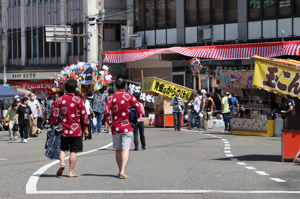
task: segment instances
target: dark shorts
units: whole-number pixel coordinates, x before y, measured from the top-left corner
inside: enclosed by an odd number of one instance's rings
[[[82,152],[83,150],[83,140],[81,136],[79,137],[61,137],[61,150],[64,151],[76,152],[76,153],[78,152]]]

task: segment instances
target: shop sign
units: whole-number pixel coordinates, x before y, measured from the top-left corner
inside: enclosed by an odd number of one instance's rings
[[[194,92],[194,90],[171,83],[160,79],[154,78],[143,79],[143,92],[149,92],[149,91],[161,94],[170,98],[176,97],[175,96],[177,91],[178,92],[180,93],[180,97],[186,102],[188,102],[192,93]]]
[[[153,95],[145,94],[147,93],[142,93],[142,85],[137,83],[129,82],[128,81],[125,91],[131,94],[137,93],[140,94],[140,100],[146,101],[151,103],[155,103],[155,97]]]
[[[253,85],[259,88],[262,88],[268,91],[272,91],[276,93],[281,93],[285,95],[289,95],[293,97],[299,97],[300,95],[300,71],[296,69],[275,64],[259,60],[255,60],[255,65]]]
[[[215,87],[226,88],[244,88],[251,89],[252,87],[253,75],[253,71],[218,71],[217,73],[216,71],[215,83]]]
[[[50,81],[44,80],[46,81],[36,82],[21,81],[17,82],[9,82],[7,83],[11,86],[9,87],[18,87],[27,90],[35,91],[37,90],[45,92],[48,92],[50,88],[55,87],[55,85],[54,81]]]

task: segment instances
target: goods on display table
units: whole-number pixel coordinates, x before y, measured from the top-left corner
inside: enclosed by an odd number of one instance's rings
[[[160,127],[173,127],[174,125],[173,108],[170,103],[172,98],[176,96],[176,92],[180,92],[180,97],[184,99],[183,100],[184,102],[188,102],[193,92],[197,92],[196,91],[185,87],[180,85],[175,84],[171,82],[154,77],[150,77],[148,78],[144,78],[143,81],[142,92],[155,96],[155,126]],[[183,123],[183,116],[182,118],[182,125]]]

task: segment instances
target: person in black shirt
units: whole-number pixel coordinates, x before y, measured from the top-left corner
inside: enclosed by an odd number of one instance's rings
[[[24,97],[22,100],[22,103],[18,108],[16,112],[16,117],[15,122],[17,122],[17,117],[18,119],[18,123],[20,128],[21,142],[26,143],[27,143],[28,136],[28,132],[29,118],[33,121],[33,125],[36,125],[34,119],[32,115],[32,112],[29,106],[28,105],[28,98]]]
[[[286,111],[282,111],[283,115],[288,116],[295,116],[295,103],[291,97],[290,95],[286,95],[285,97],[287,101],[286,106]]]

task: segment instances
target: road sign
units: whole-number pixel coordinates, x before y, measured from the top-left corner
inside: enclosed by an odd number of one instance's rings
[[[46,36],[46,42],[72,42],[71,30],[71,26],[67,25],[47,25],[45,26]],[[58,35],[65,35],[63,36],[56,36]]]

